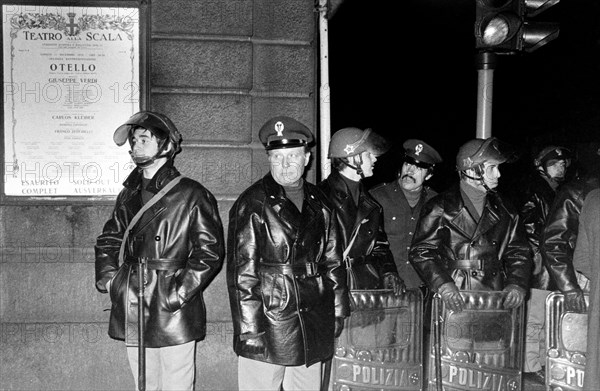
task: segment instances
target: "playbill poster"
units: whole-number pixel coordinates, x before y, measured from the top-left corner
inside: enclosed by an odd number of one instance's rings
[[[3,18],[4,192],[6,196],[49,197],[82,196],[87,197],[114,196],[121,190],[123,181],[133,167],[125,146],[118,148],[112,140],[113,131],[139,109],[139,62],[139,9],[134,8],[3,5]]]

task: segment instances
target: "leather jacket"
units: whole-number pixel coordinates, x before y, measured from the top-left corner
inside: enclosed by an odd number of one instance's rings
[[[347,252],[346,266],[352,266],[347,270],[350,276],[349,289],[383,289],[383,276],[387,273],[398,274],[383,225],[383,209],[364,188],[363,184],[359,182],[360,196],[356,207],[346,184],[339,171],[334,171],[324,180],[318,186],[328,197],[337,211],[336,217],[339,223],[344,249],[348,247],[353,236],[356,235],[354,240]]]
[[[561,292],[564,292],[580,288],[577,280],[576,271],[573,266],[573,256],[579,228],[579,218],[585,197],[592,190],[599,187],[598,178],[591,177],[578,179],[564,185],[557,194],[548,215],[547,221],[542,238],[542,243],[540,248],[551,278]]]
[[[342,242],[338,239],[339,232],[335,211],[325,196],[316,186],[305,181],[303,186],[304,196],[302,212],[286,197],[284,188],[269,173],[242,193],[230,210],[228,236],[227,279],[234,331],[233,347],[237,354],[250,359],[281,365],[309,365],[333,357],[335,317],[343,318],[349,315],[349,296],[346,284],[346,272],[342,264]],[[242,339],[251,338],[264,335],[266,346],[266,355],[249,352],[243,349]]]
[[[147,270],[145,274],[145,345],[152,348],[176,345],[205,338],[206,329],[206,316],[203,292],[222,266],[224,255],[224,245],[223,230],[215,199],[211,193],[196,181],[185,177],[148,210],[131,230],[126,243],[123,264],[118,259],[121,243],[129,223],[137,212],[142,208],[141,185],[142,171],[135,169],[124,182],[124,188],[117,197],[114,209],[96,242],[95,251],[96,289],[106,294],[106,284],[110,280],[110,298],[112,303],[109,326],[109,336],[137,345],[138,299],[138,280],[137,265],[139,257],[147,257]],[[169,161],[159,169],[145,189],[154,194],[180,174]]]
[[[442,284],[453,281],[460,290],[487,290],[498,291],[510,284],[514,284],[528,291],[532,265],[531,253],[524,229],[516,209],[497,193],[488,193],[479,223],[472,217],[464,203],[460,188],[456,185],[428,201],[422,209],[412,246],[409,254],[410,260],[422,277],[429,285],[432,290],[437,291]]]
[[[549,211],[556,194],[548,182],[542,177],[540,173],[536,172],[528,178],[529,179],[523,189],[521,196],[520,214],[527,233],[527,237],[533,252],[533,257],[535,268],[534,274],[532,277],[532,288],[548,290],[553,290],[557,289],[550,277],[540,250],[540,245],[541,239]]]

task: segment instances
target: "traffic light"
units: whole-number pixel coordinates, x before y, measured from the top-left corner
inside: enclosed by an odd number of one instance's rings
[[[476,10],[475,33],[477,49],[493,51],[502,54],[512,54],[522,51],[531,52],[554,39],[558,36],[559,28],[557,23],[531,22],[529,18],[534,17],[558,3],[560,0],[476,0]]]

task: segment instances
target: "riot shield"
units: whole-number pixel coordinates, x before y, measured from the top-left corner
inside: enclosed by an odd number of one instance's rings
[[[396,295],[390,290],[351,290],[352,313],[345,321],[343,332],[336,341],[335,354],[332,361],[332,371],[331,388],[335,391],[409,390],[413,391],[422,390],[423,381],[422,320],[422,295],[419,289],[411,289],[400,295]]]
[[[586,359],[587,335],[588,315],[583,313],[566,312],[563,307],[564,295],[558,292],[552,292],[546,299],[546,391],[582,390],[584,382]],[[586,304],[589,304],[589,295],[585,293]]]
[[[517,391],[521,390],[522,361],[524,346],[524,313],[523,306],[513,309],[504,309],[503,302],[507,293],[499,291],[460,291],[465,306],[462,312],[456,312],[446,309],[441,299],[436,295],[432,313],[432,336],[429,348],[430,361],[429,368],[429,390],[457,391],[462,390],[495,390]],[[435,373],[439,375],[439,383]]]

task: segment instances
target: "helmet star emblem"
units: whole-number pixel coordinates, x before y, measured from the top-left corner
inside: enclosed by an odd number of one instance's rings
[[[345,148],[344,147],[344,152],[346,152],[346,154],[350,154],[354,151],[356,147],[353,145],[347,144]]]
[[[274,129],[277,133],[278,138],[279,137],[283,137],[284,124],[280,121],[279,121],[274,124]]]
[[[415,148],[415,155],[419,156],[420,152],[422,152],[423,148],[423,145],[421,144],[417,144]]]

